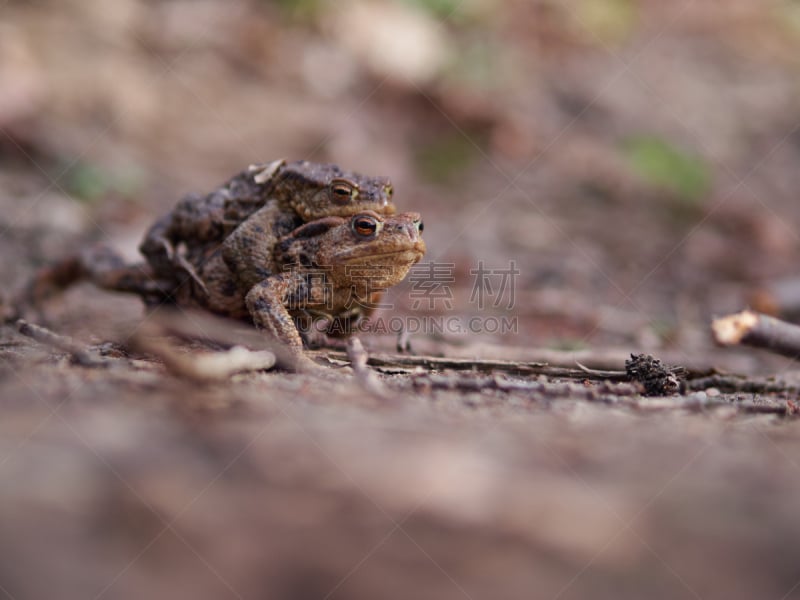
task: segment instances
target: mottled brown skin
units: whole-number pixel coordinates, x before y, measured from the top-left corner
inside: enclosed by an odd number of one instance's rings
[[[300,161],[288,163],[279,160],[253,166],[233,177],[219,188],[206,196],[190,195],[181,200],[171,212],[160,219],[149,230],[139,248],[158,278],[184,281],[189,277],[202,288],[202,279],[197,272],[198,257],[207,255],[209,249],[223,245],[222,258],[237,277],[237,284],[245,291],[259,280],[259,273],[265,257],[262,251],[271,252],[272,245],[280,238],[306,222],[328,216],[346,217],[368,209],[382,215],[395,214],[391,182],[386,177],[371,177],[343,170],[335,165]],[[259,252],[250,251],[257,239]]]
[[[302,346],[295,320],[328,318],[332,323],[331,333],[348,335],[356,321],[371,312],[384,288],[399,282],[424,252],[419,215],[412,213],[394,216],[391,181],[383,177],[370,177],[342,170],[337,165],[279,161],[250,167],[207,196],[189,195],[150,228],[140,248],[148,264],[128,266],[109,248],[95,247],[41,272],[30,285],[26,298],[34,305],[54,291],[80,279],[89,279],[101,288],[138,293],[149,307],[165,303],[202,307],[223,315],[252,321],[289,345],[299,357]],[[368,235],[359,235],[358,223],[375,229]],[[357,271],[357,264],[371,272]]]
[[[99,245],[41,272],[28,289],[32,303],[40,301],[56,288],[65,287],[80,279],[89,279],[102,288],[139,294],[149,306],[171,303],[186,307],[200,307],[219,314],[251,322],[287,345],[301,368],[313,366],[310,360],[302,355],[302,340],[296,323],[301,319],[329,321],[336,333],[348,335],[356,321],[372,312],[385,289],[400,282],[425,253],[425,244],[421,236],[423,226],[418,212],[384,216],[372,211],[363,211],[351,217],[324,217],[298,227],[275,241],[255,238],[247,249],[251,258],[260,260],[257,281],[247,289],[240,284],[246,279],[236,275],[224,259],[222,248],[209,246],[204,253],[195,253],[189,266],[194,269],[198,281],[178,282],[170,277],[159,277],[150,264],[127,265],[110,249]]]
[[[288,345],[298,356],[302,348],[302,341],[295,321],[307,319],[313,322],[323,318],[330,321],[332,331],[347,335],[355,322],[373,311],[383,291],[401,281],[412,266],[424,256],[425,245],[421,236],[422,222],[418,213],[384,216],[371,211],[364,211],[350,218],[326,217],[306,224],[279,239],[260,267],[260,279],[244,292],[219,250],[211,252],[198,271],[204,284],[205,292],[196,285],[183,286],[177,299],[180,304],[197,305],[217,313],[248,320]]]

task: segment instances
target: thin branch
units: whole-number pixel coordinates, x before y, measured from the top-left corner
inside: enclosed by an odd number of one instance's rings
[[[414,378],[414,387],[419,388],[454,390],[469,392],[480,392],[486,390],[495,390],[507,393],[517,393],[534,394],[543,398],[580,398],[592,401],[603,401],[620,396],[639,396],[640,390],[635,384],[619,383],[603,383],[598,386],[588,387],[577,383],[510,379],[501,375],[481,376],[473,376],[459,373],[449,374],[440,374],[426,373]]]
[[[577,361],[575,363],[581,371],[596,378],[620,381],[626,381],[630,379],[627,372],[623,370],[602,370],[589,368]]]
[[[133,338],[140,345],[147,336],[161,337],[167,335],[175,336],[187,340],[200,340],[228,347],[243,346],[253,351],[265,351],[273,355],[278,366],[292,370],[302,370],[297,357],[287,346],[257,330],[246,323],[213,315],[199,310],[177,310],[166,308],[162,308],[150,314],[146,320],[136,326],[134,331],[121,331],[119,336],[123,339]]]
[[[542,375],[578,379],[605,379],[605,377],[598,377],[579,369],[551,366],[546,363],[518,361],[463,358],[449,358],[426,355],[413,356],[403,355],[375,354],[368,357],[367,363],[371,366],[387,369],[396,368],[403,369],[424,368],[434,371],[447,369],[451,370],[470,371],[489,373],[494,372],[503,372],[516,375]],[[327,358],[338,360],[347,360],[347,356],[339,352],[329,352],[324,354]]]
[[[213,352],[182,352],[166,339],[136,333],[132,339],[133,345],[141,351],[155,356],[161,360],[169,371],[181,377],[201,382],[223,381],[240,372],[270,369],[275,365],[276,359],[274,354],[265,350],[253,351],[241,346],[234,346],[228,350]]]
[[[106,367],[110,364],[107,359],[97,356],[88,349],[88,347],[76,341],[70,337],[58,334],[42,326],[34,324],[22,319],[17,319],[16,324],[17,330],[22,334],[35,340],[43,344],[62,351],[70,355],[71,360],[77,364],[89,367]]]
[[[367,366],[369,357],[360,340],[356,337],[351,337],[347,342],[347,355],[349,359],[357,382],[367,391],[372,394],[381,398],[386,398],[388,395],[387,390],[374,371]]]
[[[745,311],[714,320],[711,325],[715,340],[722,345],[745,345],[765,349],[792,358],[800,357],[800,326],[795,325],[772,317],[749,310]]]
[[[715,388],[724,393],[747,393],[751,394],[760,393],[764,394],[773,393],[796,393],[800,390],[800,386],[783,381],[774,381],[754,380],[743,376],[718,374],[711,376],[688,380],[685,384],[687,389],[693,391],[698,391]]]

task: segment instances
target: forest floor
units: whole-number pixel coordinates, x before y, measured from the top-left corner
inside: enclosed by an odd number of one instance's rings
[[[377,64],[368,42],[372,23],[399,23],[410,11],[378,18],[368,11],[437,3],[347,2],[352,19],[342,22],[332,10],[285,15],[277,4],[115,1],[111,3],[6,2],[0,32],[0,87],[15,91],[0,98],[0,275],[7,300],[43,265],[98,240],[114,245],[132,261],[145,228],[188,191],[209,191],[249,163],[281,157],[331,161],[362,172],[392,175],[398,206],[424,215],[428,272],[393,289],[381,317],[419,325],[409,336],[412,352],[397,353],[395,333],[387,330],[359,335],[367,355],[340,347],[308,351],[327,372],[299,375],[275,368],[208,380],[140,346],[145,325],[172,326],[177,317],[144,312],[138,299],[78,285],[25,317],[44,331],[8,320],[0,329],[0,593],[10,598],[606,598],[800,598],[800,431],[798,362],[753,349],[717,347],[710,337],[711,318],[751,306],[792,319],[798,311],[800,92],[796,89],[798,33],[773,22],[758,2],[738,1],[738,12],[690,4],[678,11],[643,1],[636,17],[622,11],[612,23],[557,11],[555,2],[511,2],[503,16],[480,12],[481,2],[465,2],[466,17],[426,37],[441,15],[421,12],[408,22],[425,61]],[[631,354],[649,354],[686,372],[678,391],[653,396],[621,375]],[[449,48],[466,58],[437,80],[424,70]],[[190,364],[211,349],[194,342],[173,349]],[[424,282],[432,278],[442,296],[426,296]],[[484,266],[493,284],[476,289]]]

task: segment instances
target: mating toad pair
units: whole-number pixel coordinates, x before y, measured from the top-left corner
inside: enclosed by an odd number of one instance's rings
[[[284,343],[302,363],[302,341],[295,322],[300,319],[327,320],[331,331],[349,333],[358,320],[371,314],[384,289],[399,283],[426,252],[419,213],[395,213],[390,180],[347,172],[334,165],[303,161],[288,163],[282,160],[250,167],[207,196],[189,195],[151,227],[139,248],[148,264],[126,265],[111,249],[96,247],[40,275],[32,291],[38,297],[52,285],[86,277],[102,288],[137,293],[151,306],[168,302],[187,307],[200,307],[216,313],[250,321]]]

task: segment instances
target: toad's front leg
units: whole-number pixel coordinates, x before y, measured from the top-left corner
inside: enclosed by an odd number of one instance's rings
[[[245,297],[246,306],[256,327],[266,331],[270,336],[286,345],[292,366],[295,370],[307,371],[323,368],[303,354],[303,346],[301,338],[293,319],[287,308],[289,301],[301,288],[303,284],[301,279],[290,273],[284,273],[271,276],[252,287]]]

